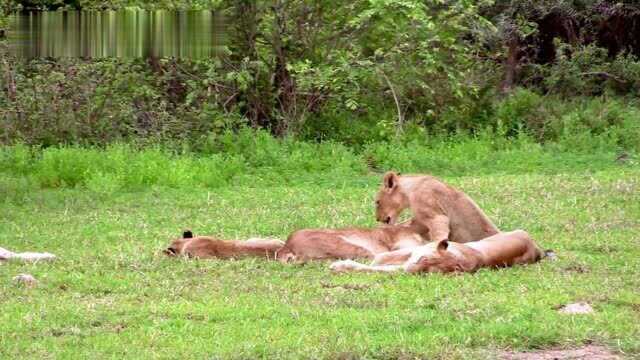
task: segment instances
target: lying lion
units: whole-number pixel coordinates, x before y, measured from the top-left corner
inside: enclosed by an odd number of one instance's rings
[[[405,248],[412,248],[424,244],[428,238],[428,229],[421,225],[413,222],[409,222],[397,225],[385,225],[371,229],[352,228],[340,229],[306,229],[296,231],[289,236],[283,248],[278,251],[277,258],[284,263],[293,260],[303,261],[314,259],[346,259],[365,258],[372,259],[378,254]]]
[[[365,272],[395,272],[402,271],[410,273],[431,272],[449,273],[454,272],[473,272],[483,267],[506,267],[518,264],[526,264],[538,262],[545,255],[526,231],[518,230],[517,231],[500,233],[482,240],[462,244],[444,240],[413,248],[399,250],[377,255],[371,265],[366,265],[350,260],[334,262],[330,267],[333,271],[340,272],[356,271]]]
[[[376,217],[378,221],[388,224],[394,224],[397,218],[404,209],[410,208],[413,215],[413,221],[429,229],[429,240],[434,241],[450,240],[454,242],[463,243],[483,239],[498,233],[498,229],[472,199],[464,193],[432,176],[422,175],[416,175],[402,176],[393,172],[389,172],[384,175],[382,186],[377,195],[376,204]]]
[[[194,237],[192,231],[185,231],[182,237],[173,241],[168,248],[163,251],[167,256],[184,256],[196,258],[219,258],[264,257],[270,259],[275,259],[276,254],[280,248],[284,245],[283,241],[271,239],[250,239],[246,241],[227,241],[205,236]]]

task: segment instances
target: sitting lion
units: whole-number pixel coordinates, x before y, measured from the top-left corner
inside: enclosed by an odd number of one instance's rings
[[[358,271],[363,272],[395,272],[402,271],[410,273],[431,272],[449,273],[454,272],[473,272],[483,267],[506,267],[521,264],[535,263],[546,255],[537,245],[527,232],[520,230],[500,233],[479,241],[463,243],[451,242],[444,240],[413,248],[399,250],[377,255],[371,265],[366,265],[350,260],[334,262],[330,267],[333,271],[340,272]]]
[[[194,237],[192,232],[187,230],[183,234],[182,238],[179,238],[173,241],[168,248],[163,251],[167,256],[184,256],[198,258],[219,258],[264,257],[270,259],[275,259],[276,254],[280,248],[284,245],[283,241],[271,239],[250,239],[246,241],[227,241],[205,236]]]
[[[394,224],[397,218],[404,209],[410,208],[413,214],[413,221],[427,228],[431,241],[439,241],[448,240],[459,243],[464,243],[479,240],[497,234],[499,230],[471,198],[464,193],[431,176],[421,175],[400,176],[394,172],[389,172],[384,175],[382,186],[378,193],[376,201],[376,217],[378,221],[387,224]]]
[[[337,229],[305,229],[296,231],[289,236],[283,248],[278,251],[277,258],[284,263],[291,260],[304,261],[315,259],[347,259],[364,258],[373,259],[374,255],[399,249],[419,246],[425,243],[428,238],[428,229],[421,225],[413,222],[409,222],[397,225],[385,225],[370,229],[355,228]]]

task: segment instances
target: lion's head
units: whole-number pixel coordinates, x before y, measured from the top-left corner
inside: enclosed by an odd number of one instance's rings
[[[185,244],[193,239],[193,233],[189,230],[185,230],[181,238],[176,238],[178,239],[173,240],[169,247],[162,251],[168,256],[178,256],[182,254]]]
[[[416,257],[411,264],[406,267],[406,272],[436,272],[441,273],[462,272],[473,271],[477,264],[476,260],[472,257],[464,256],[460,253],[461,249],[454,250],[450,250],[451,245],[448,240],[441,240],[443,241],[433,242],[421,247],[418,253],[411,255]]]
[[[394,172],[387,172],[383,178],[383,183],[376,197],[376,217],[377,221],[387,224],[395,224],[400,213],[409,206],[407,196],[399,189],[399,175]]]

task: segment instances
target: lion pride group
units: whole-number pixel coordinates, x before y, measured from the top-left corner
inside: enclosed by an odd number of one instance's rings
[[[337,229],[305,229],[296,231],[289,236],[286,242],[269,239],[252,239],[244,241],[226,241],[206,236],[194,237],[191,231],[185,231],[182,237],[173,241],[164,253],[170,256],[184,256],[198,258],[236,258],[250,256],[276,259],[282,262],[302,262],[315,259],[335,259],[330,268],[337,272],[357,271],[372,272],[472,272],[483,267],[504,267],[537,262],[546,255],[526,232],[521,230],[501,232],[469,196],[438,179],[427,175],[400,175],[394,172],[389,172],[384,175],[381,187],[376,198],[376,218],[383,225],[370,229],[355,228]],[[397,217],[408,207],[414,216],[407,222],[396,224]],[[367,259],[372,262],[366,265],[353,259]]]

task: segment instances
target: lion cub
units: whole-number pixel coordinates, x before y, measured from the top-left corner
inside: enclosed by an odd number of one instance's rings
[[[418,175],[401,176],[394,172],[389,172],[384,175],[382,186],[377,195],[376,204],[376,217],[378,221],[388,224],[393,224],[402,211],[407,208],[411,209],[414,221],[428,228],[430,232],[430,241],[450,240],[459,243],[464,243],[479,240],[497,234],[499,230],[472,199],[464,193],[432,176]]]
[[[183,255],[188,257],[201,258],[219,258],[264,257],[270,259],[275,259],[276,254],[280,248],[284,245],[283,241],[271,239],[250,239],[246,241],[227,241],[216,239],[212,237],[202,236],[194,237],[192,232],[187,230],[183,234],[182,238],[179,238],[173,241],[168,248],[163,251],[167,256],[178,256]]]
[[[304,261],[315,259],[344,259],[365,258],[372,259],[378,254],[404,248],[409,248],[419,246],[425,243],[428,238],[428,229],[414,222],[407,222],[399,225],[385,225],[370,229],[353,228],[339,229],[305,229],[296,231],[289,236],[283,248],[278,251],[277,259],[285,263],[291,260]]]

